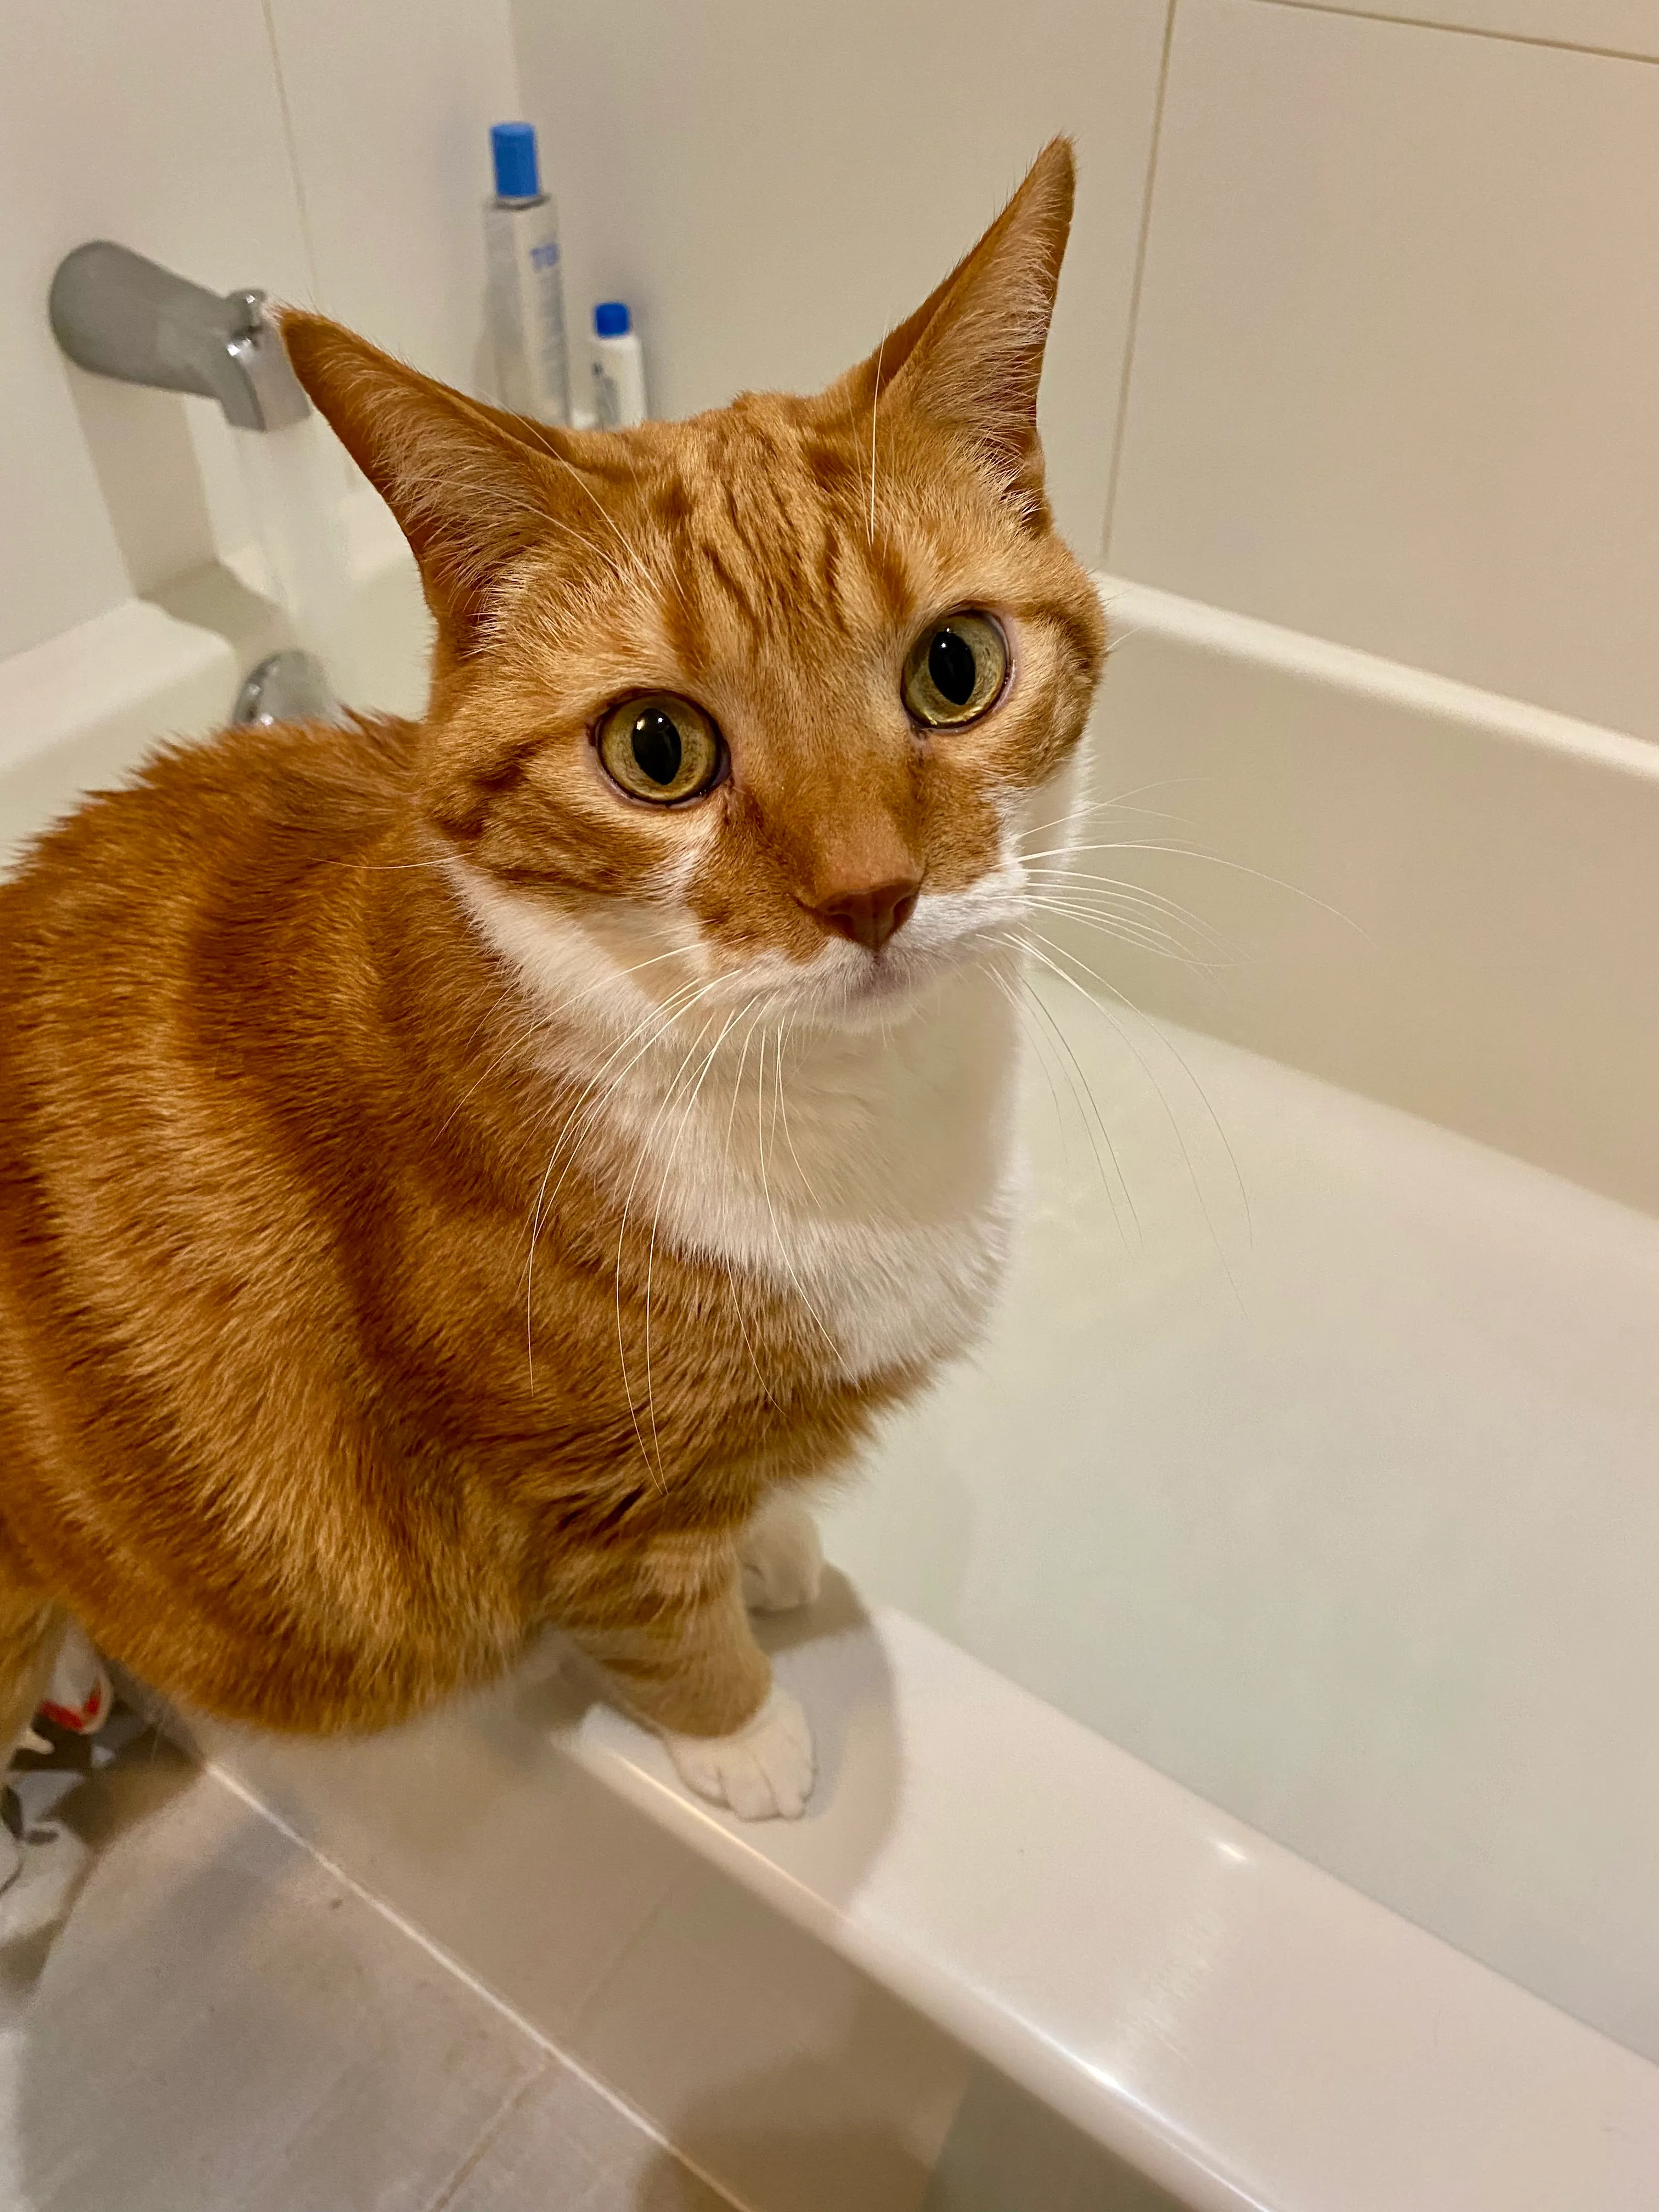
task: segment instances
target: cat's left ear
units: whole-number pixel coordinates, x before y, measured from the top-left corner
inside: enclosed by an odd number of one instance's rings
[[[845,397],[855,411],[908,410],[939,422],[970,443],[1008,494],[1035,516],[1044,509],[1042,459],[1036,424],[1037,388],[1073,204],[1075,167],[1071,142],[1060,137],[1045,147],[1000,216],[921,307],[887,337],[875,354],[830,388],[833,396]]]

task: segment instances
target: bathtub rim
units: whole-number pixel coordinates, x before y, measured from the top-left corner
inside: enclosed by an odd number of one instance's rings
[[[843,1757],[837,1790],[803,1827],[740,1827],[680,1791],[657,1746],[599,1707],[548,1748],[583,1768],[1197,2212],[1260,2204],[1287,2212],[1422,2212],[1651,2205],[1659,2189],[1659,2069],[1202,1802],[902,1614],[877,1610],[866,1628],[785,1653],[780,1669],[845,1738],[872,1725],[871,1680],[885,1683],[898,1746],[899,1815],[874,1853],[855,1751]],[[1597,780],[1611,804],[1650,798],[1659,778],[1659,748],[1115,580],[1101,580],[1113,619],[1281,678],[1376,697]],[[81,709],[55,687],[76,665],[76,633],[38,649],[27,671],[10,665],[47,734],[7,750],[6,765],[41,762],[90,727],[118,748],[228,693],[234,655],[222,639],[136,603],[98,621],[95,696]],[[359,583],[404,586],[412,574],[400,551],[377,538],[359,562]],[[1098,1907],[1088,1943],[1077,1941],[1079,1899]],[[987,1786],[991,1774],[1031,1777],[1027,1791]],[[1321,1043],[1286,1058],[1322,1073]],[[1206,1880],[1226,1900],[1197,1911]]]
[[[774,1660],[839,1750],[834,1791],[800,1823],[744,1824],[685,1793],[660,1746],[603,1704],[558,1735],[557,1748],[1194,2212],[1554,2212],[1569,2201],[1605,2212],[1650,2206],[1659,2179],[1659,2069],[1182,1787],[896,1609],[878,1607],[858,1626],[802,1639]],[[892,1827],[872,1851],[871,1794],[894,1796]]]

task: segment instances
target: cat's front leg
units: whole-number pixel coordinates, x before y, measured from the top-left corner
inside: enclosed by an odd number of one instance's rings
[[[744,1727],[724,1736],[708,1737],[659,1730],[678,1772],[690,1789],[716,1804],[725,1804],[744,1819],[799,1818],[811,1795],[816,1775],[815,1752],[810,1724],[799,1700],[775,1680],[760,1710]]]
[[[729,1553],[690,1601],[671,1605],[642,1625],[578,1631],[578,1641],[609,1673],[629,1710],[659,1733],[682,1778],[692,1790],[749,1820],[799,1817],[812,1789],[816,1769],[811,1728],[798,1698],[772,1679],[770,1664],[756,1643],[744,1609],[738,1558]]]

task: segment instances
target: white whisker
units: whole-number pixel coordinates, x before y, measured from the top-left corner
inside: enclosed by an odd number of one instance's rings
[[[1310,902],[1370,942],[1369,933],[1350,916],[1302,887],[1251,866],[1191,847],[1152,841],[1123,840],[1055,848],[1051,850],[1022,856],[1026,861],[1071,857],[1081,854],[1110,851],[1142,852],[1194,860],[1251,878]]]
[[[998,969],[980,963],[981,971],[991,978],[1030,1036],[1036,1063],[1042,1073],[1054,1107],[1063,1163],[1069,1175],[1071,1162],[1071,1148],[1067,1122],[1050,1067],[1042,1033],[1030,1019],[1030,1008],[1018,988]],[[1121,1226],[1118,1219],[1115,1197],[1102,1168],[1102,1179],[1121,1240]],[[1073,1086],[1073,1097],[1081,1116],[1083,1109]]]
[[[1117,1200],[1096,1140],[1096,1129],[1104,1144],[1136,1234],[1136,1243],[1144,1248],[1145,1238],[1133,1196],[1097,1102],[1061,1024],[1033,989],[1029,1002],[1049,1029],[1054,1042],[1064,1055],[1063,1072],[1068,1069],[1067,1079],[1094,1153],[1103,1183],[1112,1205],[1115,1226],[1127,1251],[1129,1244],[1119,1214]],[[1095,1117],[1092,1127],[1082,1099],[1086,1097]],[[1028,950],[1036,954],[1038,948],[1029,946]]]
[[[881,375],[885,341],[884,336],[878,345],[872,393],[871,426],[869,523],[869,542],[873,546],[875,532],[876,511],[877,447],[878,410],[881,390]]]
[[[685,1051],[640,1144],[638,1158],[624,1197],[618,1229],[615,1275],[615,1304],[617,1343],[625,1400],[648,1474],[653,1474],[659,1487],[666,1490],[665,1472],[647,1449],[644,1431],[640,1424],[629,1366],[623,1312],[623,1273],[627,1229],[634,1191],[650,1157],[652,1143],[665,1113],[668,1110],[691,1061],[715,1016],[708,1016]],[[654,1250],[654,1214],[652,1246]]]
[[[798,1275],[789,1246],[781,1227],[767,1176],[763,1115],[766,1041],[763,1032],[758,1062],[757,1103],[757,1165],[775,1243],[792,1285],[833,1357],[839,1357],[840,1346],[817,1312]]]
[[[659,1474],[665,1488],[659,1437],[655,1413],[651,1337],[652,1297],[655,1252],[662,1202],[679,1148],[703,1084],[726,1037],[738,1015],[733,1013],[714,1039],[680,1115],[672,1146],[659,1181],[648,1249],[644,1301],[644,1353],[647,1407]]]
[[[602,1087],[606,1075],[635,1038],[645,1037],[620,1073],[624,1077],[680,1014],[687,1013],[716,987],[713,981],[684,986],[666,1003],[653,1009],[632,1027],[582,1089],[556,1136],[532,1210],[526,1267],[526,1310],[527,1367],[530,1395],[534,1397],[533,1338],[533,1276],[536,1247],[544,1209],[556,1201],[575,1156],[575,1149],[596,1114],[602,1110]],[[568,1141],[571,1155],[550,1197],[548,1182]]]
[[[743,1296],[738,1284],[735,1262],[730,1248],[721,1253],[733,1310],[747,1355],[763,1395],[775,1410],[781,1410],[763,1370],[749,1333],[744,1312]],[[740,1058],[738,1076],[734,1078],[732,1103],[723,1138],[723,1161],[728,1174],[731,1170],[732,1128],[734,1123],[743,1061]],[[758,993],[743,1010],[746,1013],[757,1002]],[[746,1034],[741,1052],[746,1057],[749,1037]],[[757,1013],[755,1024],[763,1018]]]
[[[1214,963],[1202,960],[1168,933],[1132,917],[1081,904],[1038,897],[1030,897],[1026,903],[1032,914],[1053,917],[1212,976],[1216,971]]]
[[[1033,957],[1104,1018],[1139,1064],[1150,1084],[1174,1135],[1209,1236],[1240,1311],[1247,1312],[1178,1119],[1168,1097],[1149,1062],[1102,1000],[1038,947],[1032,947]],[[1254,1242],[1253,1215],[1235,1152],[1208,1097],[1182,1054],[1164,1031],[1114,986],[1072,954],[1055,947],[1129,1012],[1144,1022],[1175,1060],[1200,1101],[1226,1153],[1244,1212],[1248,1242]]]
[[[1220,936],[1193,910],[1169,896],[1120,879],[1060,866],[1036,866],[1023,871],[1024,879],[1059,896],[1103,900],[1144,909],[1210,937],[1219,945]]]

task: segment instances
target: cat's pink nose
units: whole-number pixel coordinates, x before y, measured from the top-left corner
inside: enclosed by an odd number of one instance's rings
[[[914,912],[920,887],[919,879],[909,878],[840,892],[813,904],[811,910],[823,926],[877,953]]]

